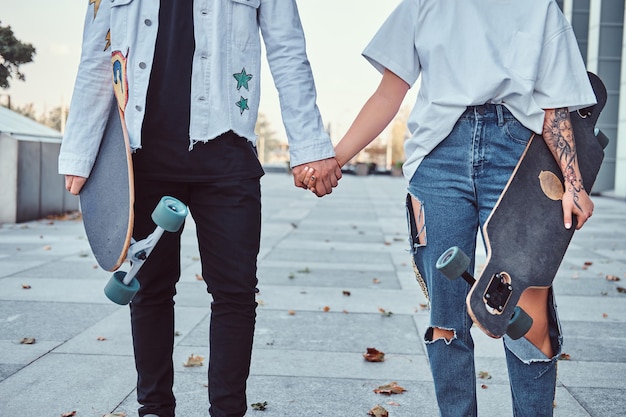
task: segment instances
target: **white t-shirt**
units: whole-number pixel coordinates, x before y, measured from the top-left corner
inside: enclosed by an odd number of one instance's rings
[[[455,123],[468,106],[490,103],[504,104],[523,125],[539,134],[543,131],[544,109],[568,107],[574,110],[595,104],[596,100],[572,29],[554,0],[404,0],[391,14],[362,53],[382,73],[386,67],[412,86],[421,74],[419,94],[407,124],[412,136],[405,142],[406,162],[403,169],[405,176],[410,179],[424,157],[449,134]]]

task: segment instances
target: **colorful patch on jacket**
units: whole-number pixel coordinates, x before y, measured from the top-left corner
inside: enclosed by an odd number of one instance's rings
[[[101,0],[89,0],[89,4],[91,5],[92,3],[94,6],[94,19],[95,19],[100,6]]]
[[[105,37],[105,46],[103,50],[106,51],[111,45],[111,34],[110,29],[109,29]]]
[[[249,110],[248,101],[248,99],[241,96],[239,101],[238,101],[235,103],[240,110],[240,114],[243,115],[243,113],[245,110]]]
[[[128,99],[128,83],[126,67],[128,52],[125,56],[121,51],[116,51],[112,53],[112,81],[115,94],[119,107],[122,112],[125,110]]]
[[[241,71],[242,72],[233,74],[233,77],[237,80],[237,84],[236,89],[239,91],[242,87],[249,91],[248,83],[253,77],[253,75],[249,74],[246,73],[245,66],[244,69],[243,67]]]
[[[236,90],[240,91],[242,87],[249,92],[249,82],[253,77],[253,75],[246,72],[245,67],[243,67],[241,72],[232,74],[236,82]],[[248,102],[248,98],[244,98],[243,96],[240,96],[240,100],[234,103],[240,110],[240,115],[243,115],[244,111],[249,109]]]

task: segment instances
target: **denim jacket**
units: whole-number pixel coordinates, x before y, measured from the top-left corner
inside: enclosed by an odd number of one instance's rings
[[[333,146],[324,128],[316,101],[316,91],[310,66],[305,49],[305,40],[295,0],[193,0],[195,47],[192,68],[191,109],[189,130],[191,151],[195,143],[212,139],[229,130],[256,143],[255,129],[260,99],[261,33],[264,41],[270,69],[279,94],[283,120],[289,141],[291,166],[335,156]],[[81,58],[59,160],[59,173],[88,177],[96,157],[109,112],[115,98],[126,126],[131,150],[141,148],[141,129],[146,107],[146,99],[159,22],[159,2],[138,0],[89,0],[84,28]]]

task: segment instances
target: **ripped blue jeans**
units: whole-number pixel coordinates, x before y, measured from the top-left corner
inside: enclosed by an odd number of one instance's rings
[[[421,163],[409,184],[407,206],[412,251],[417,277],[430,302],[430,326],[425,335],[425,339],[441,416],[468,417],[477,415],[476,392],[476,374],[474,362],[474,345],[470,331],[472,323],[466,309],[465,300],[470,287],[463,279],[449,280],[435,268],[437,259],[449,247],[458,246],[473,259],[468,270],[473,273],[477,234],[483,227],[524,150],[532,132],[519,123],[503,105],[487,105],[469,107],[456,123],[451,133]],[[556,382],[556,359],[560,352],[562,339],[552,292],[548,295],[549,331],[555,357],[549,358],[525,338],[514,340],[503,337],[512,395],[514,416],[551,416]],[[451,340],[433,338],[433,328],[451,330],[454,335]]]

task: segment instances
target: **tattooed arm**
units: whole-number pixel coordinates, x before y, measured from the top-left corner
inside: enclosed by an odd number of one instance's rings
[[[568,108],[546,109],[543,130],[543,137],[563,173],[565,190],[562,200],[565,227],[569,229],[572,225],[572,215],[576,215],[577,221],[576,229],[580,229],[593,212],[594,205],[584,187],[583,180],[579,169],[575,142]]]

